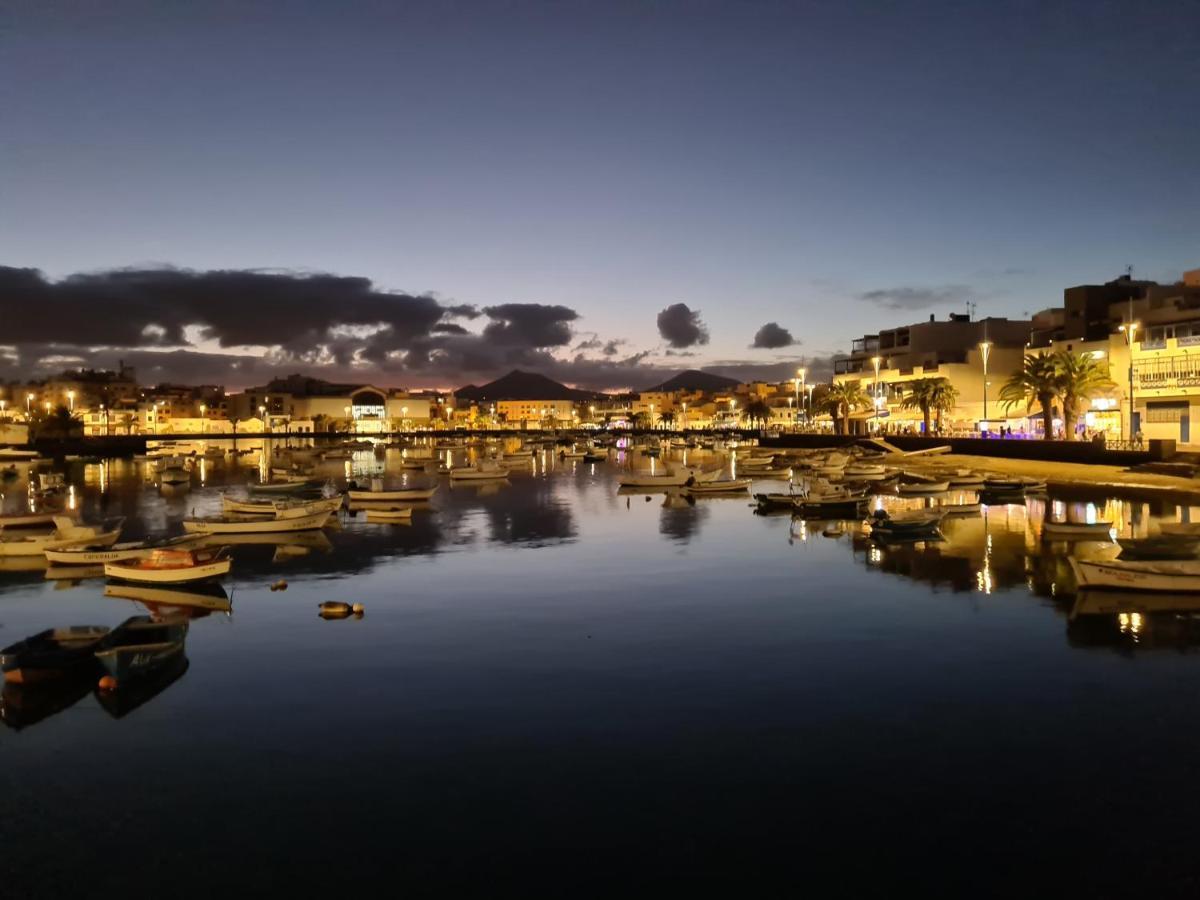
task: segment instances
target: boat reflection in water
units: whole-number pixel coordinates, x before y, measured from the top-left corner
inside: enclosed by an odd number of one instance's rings
[[[198,619],[215,612],[232,613],[232,602],[223,586],[217,583],[211,583],[181,587],[165,587],[114,582],[105,586],[104,596],[136,602],[146,607],[152,617],[159,622],[168,619]]]
[[[20,730],[32,726],[73,706],[91,691],[96,684],[96,667],[91,667],[84,671],[75,673],[68,677],[29,684],[19,684],[5,683],[0,694],[0,721],[14,730]]]
[[[128,715],[159,695],[182,678],[189,668],[190,662],[184,653],[180,653],[164,664],[145,675],[122,685],[118,690],[102,690],[98,687],[93,690],[98,704],[114,719],[120,719]]]
[[[1200,646],[1200,594],[1140,593],[1121,591],[1086,589],[1078,592],[1068,614],[1067,640],[1074,647],[1110,646],[1125,654],[1137,650],[1169,649],[1178,651]]]

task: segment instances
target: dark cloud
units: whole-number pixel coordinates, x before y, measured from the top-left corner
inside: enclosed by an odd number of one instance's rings
[[[446,334],[465,335],[470,333],[464,326],[451,322],[440,322],[431,327],[431,332],[437,334]]]
[[[776,349],[790,346],[796,343],[790,331],[775,322],[767,322],[755,334],[751,347],[757,349]]]
[[[963,306],[975,293],[970,286],[955,284],[938,287],[899,287],[879,289],[866,292],[859,295],[860,300],[874,303],[889,309],[902,310],[915,310],[924,309],[934,306]]]
[[[555,347],[568,345],[572,339],[572,333],[569,323],[579,318],[577,311],[561,305],[523,304],[512,303],[484,308],[483,312],[492,320],[484,329],[483,337],[501,344],[528,347]]]
[[[607,356],[614,356],[620,352],[620,348],[627,342],[622,339],[614,339],[607,342],[604,346],[602,352]]]
[[[707,328],[700,318],[700,312],[691,310],[685,303],[678,303],[670,306],[660,312],[657,317],[657,325],[660,335],[674,349],[684,349],[697,345],[708,344],[709,334]]]
[[[600,349],[604,346],[604,342],[597,336],[594,335],[576,344],[573,349],[576,351],[595,350]]]

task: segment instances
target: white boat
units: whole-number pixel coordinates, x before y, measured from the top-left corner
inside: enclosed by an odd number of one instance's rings
[[[114,544],[119,536],[121,528],[120,524],[108,531],[104,531],[102,526],[76,525],[74,521],[68,517],[55,517],[55,530],[48,534],[25,536],[12,539],[0,539],[0,555],[9,557],[28,556],[44,557],[44,551],[84,546],[104,546]]]
[[[323,485],[320,481],[312,479],[303,479],[298,481],[271,482],[249,485],[249,491],[256,493],[275,493],[284,494],[318,490]]]
[[[434,486],[430,488],[418,488],[387,490],[351,490],[346,493],[350,500],[356,502],[414,501],[427,501],[432,498],[438,487]]]
[[[69,517],[70,513],[62,511],[27,513],[0,515],[0,529],[10,529],[54,524],[55,517],[65,516]]]
[[[159,550],[147,558],[134,561],[106,563],[103,569],[107,577],[133,582],[170,584],[199,581],[222,576],[230,571],[232,561],[220,551],[213,553],[204,551],[174,550]]]
[[[937,508],[947,516],[972,516],[980,514],[981,510],[981,504],[977,503],[943,504]]]
[[[949,490],[949,482],[945,481],[924,481],[912,483],[902,484],[897,485],[897,493],[901,495],[919,495],[941,493]]]
[[[120,543],[115,543],[109,546],[100,546],[91,544],[67,548],[50,548],[43,551],[49,563],[64,566],[78,566],[95,565],[123,560],[142,558],[151,555],[155,550],[178,548],[195,542],[196,538],[188,536],[180,536],[169,540],[154,542],[143,541]]]
[[[413,511],[411,507],[399,509],[372,509],[366,511],[366,520],[370,522],[377,522],[386,523],[411,520]]]
[[[449,474],[452,480],[488,480],[503,479],[508,477],[510,469],[486,462],[478,466],[462,467],[450,467]]]
[[[727,480],[697,481],[686,487],[687,492],[693,494],[706,494],[739,493],[748,490],[752,483],[752,479],[725,479]]]
[[[195,534],[235,534],[258,533],[278,533],[322,528],[333,513],[329,509],[316,513],[291,518],[255,519],[233,519],[223,516],[183,519],[184,532]]]
[[[1090,537],[1108,540],[1112,526],[1111,522],[1082,523],[1076,522],[1058,522],[1044,521],[1043,526],[1043,536],[1048,538],[1053,537],[1075,538],[1084,537]]]
[[[843,474],[846,479],[857,480],[881,480],[887,477],[887,470],[883,465],[863,464],[853,464],[845,466]]]
[[[673,472],[665,474],[631,474],[622,476],[618,482],[620,487],[639,488],[681,487],[694,478],[691,472],[685,470],[678,472]]]
[[[178,485],[190,483],[191,477],[190,473],[184,468],[180,466],[170,466],[162,470],[160,477],[161,482],[168,485]]]
[[[342,504],[342,496],[308,501],[283,501],[279,500],[245,501],[222,495],[222,508],[224,512],[251,515],[257,515],[281,518],[292,518],[325,510],[336,511]]]
[[[1178,523],[1167,523],[1161,524],[1159,529],[1162,534],[1175,535],[1200,535],[1200,522],[1182,522]]]
[[[38,451],[34,450],[23,450],[18,448],[8,447],[4,447],[0,449],[0,460],[4,461],[15,460],[32,460],[38,458]]]
[[[1087,561],[1068,556],[1068,561],[1074,571],[1079,588],[1113,588],[1139,591],[1200,592],[1200,560],[1160,561],[1129,561],[1123,560]]]

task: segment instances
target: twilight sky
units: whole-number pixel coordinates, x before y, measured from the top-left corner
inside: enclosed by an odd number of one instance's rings
[[[1111,279],[1131,263],[1139,276],[1171,281],[1200,262],[1200,8],[1194,3],[822,3],[228,2],[182,3],[0,0],[0,357],[0,379],[75,363],[137,362],[145,379],[207,380],[240,387],[294,369],[391,385],[447,386],[494,377],[517,365],[591,387],[644,386],[684,366],[783,377],[801,360],[825,359],[864,332],[978,305],[979,314],[1019,316],[1060,302],[1063,286]]]

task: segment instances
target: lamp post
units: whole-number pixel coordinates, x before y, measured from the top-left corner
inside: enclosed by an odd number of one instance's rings
[[[74,406],[75,390],[68,390],[66,393],[68,398],[69,404],[69,409],[72,413],[74,410]]]
[[[986,427],[988,419],[987,402],[988,370],[988,365],[992,344],[985,340],[979,346],[982,361],[983,371],[983,419]]]
[[[199,406],[202,420],[202,432],[207,434],[207,425],[206,412],[207,408],[206,404],[202,403]]]
[[[1135,434],[1134,427],[1134,382],[1133,345],[1139,324],[1131,321],[1130,323],[1120,325],[1119,329],[1124,335],[1126,340],[1128,356],[1129,414],[1129,431],[1128,440],[1132,442]]]
[[[875,423],[876,430],[878,428],[879,408],[879,373],[882,360],[879,356],[872,357],[872,362],[874,369],[874,382],[873,386]]]
[[[682,411],[682,428],[686,433],[687,427],[687,402],[683,401],[681,405]]]
[[[803,367],[797,369],[797,374],[799,381],[799,391],[796,398],[797,408],[797,415],[799,415],[800,399],[805,390],[806,378],[806,369]]]
[[[407,422],[408,406],[401,406],[402,420],[402,430],[407,431]]]
[[[26,398],[26,402],[27,418],[29,417],[31,410],[31,404],[34,398],[34,393],[27,393]]]
[[[736,411],[737,407],[737,403],[736,399],[730,399],[731,409],[731,413],[733,417],[734,427],[735,429],[737,426],[738,421]]]
[[[108,436],[109,432],[108,421],[109,423],[108,410],[105,404],[100,404],[100,410],[103,418],[105,435]]]
[[[158,432],[158,402],[154,402],[152,405],[152,414],[153,420],[152,431],[156,436]]]

